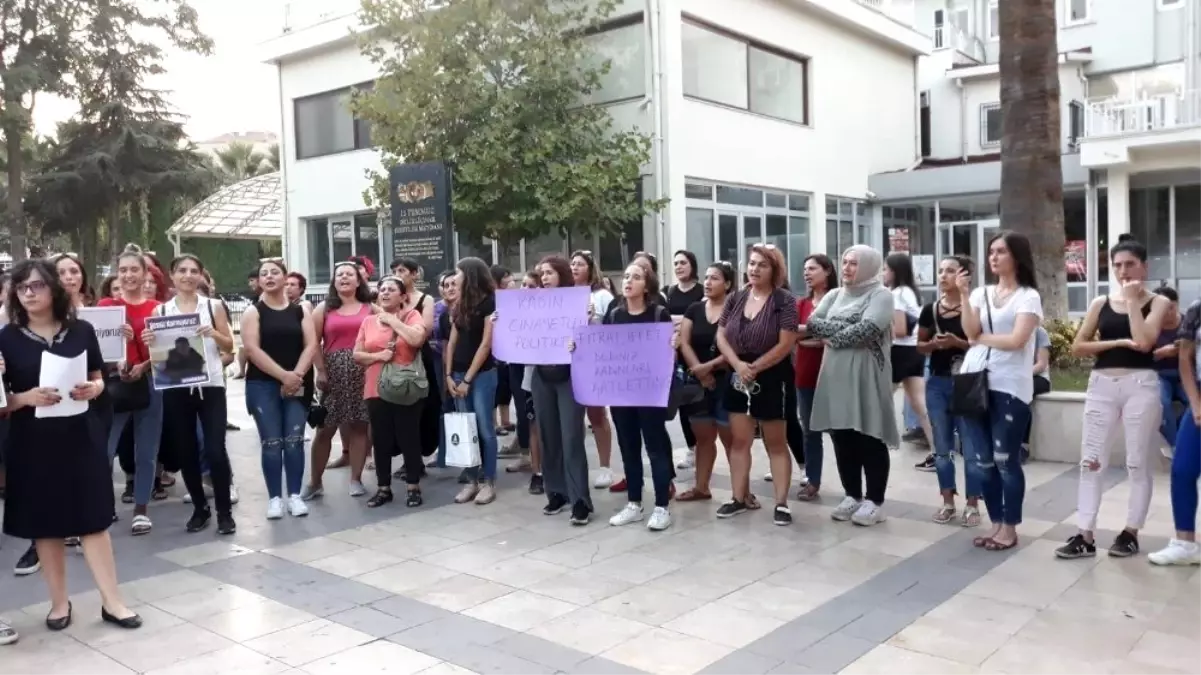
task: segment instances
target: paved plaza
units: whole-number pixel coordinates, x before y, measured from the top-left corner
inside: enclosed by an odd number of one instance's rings
[[[154,533],[135,539],[128,534],[129,506],[113,530],[118,568],[127,602],[146,619],[141,631],[120,631],[99,621],[99,600],[81,556],[70,553],[69,570],[75,621],[64,633],[52,634],[42,625],[48,606],[41,577],[14,578],[10,571],[26,543],[8,538],[0,548],[0,613],[22,633],[19,644],[0,648],[0,674],[209,673],[383,673],[437,675],[457,673],[1201,673],[1201,569],[1152,567],[1145,558],[1172,534],[1167,471],[1160,467],[1142,554],[1132,559],[1055,560],[1051,552],[1073,531],[1077,469],[1065,464],[1030,463],[1022,546],[1007,553],[988,553],[971,547],[972,530],[929,522],[937,503],[935,476],[911,469],[922,454],[909,448],[894,453],[886,523],[869,529],[832,521],[829,515],[841,495],[829,447],[821,504],[793,504],[794,525],[773,527],[769,509],[718,522],[712,512],[728,492],[728,469],[720,459],[712,503],[672,504],[673,527],[657,534],[639,524],[613,529],[606,522],[626,498],[595,490],[598,517],[587,527],[571,527],[564,515],[542,516],[544,498],[527,495],[523,476],[502,476],[498,501],[489,506],[453,505],[454,477],[426,482],[424,508],[408,509],[398,502],[373,511],[346,495],[347,469],[326,473],[327,494],[307,518],[267,522],[256,435],[236,386],[229,409],[244,430],[228,435],[242,500],[234,509],[240,531],[231,538],[182,530],[191,507],[180,503],[181,483],[170,500],[151,505]],[[1105,547],[1124,521],[1127,486],[1121,469],[1109,471],[1097,540]],[[770,505],[770,484],[756,481],[755,492]],[[755,478],[766,469],[766,457],[757,449]]]

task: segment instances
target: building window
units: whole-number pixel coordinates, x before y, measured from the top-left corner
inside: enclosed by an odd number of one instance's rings
[[[1074,100],[1069,103],[1069,121],[1068,144],[1068,150],[1074,152],[1078,150],[1079,139],[1084,135],[1084,106],[1082,101]]]
[[[1164,11],[1179,9],[1185,6],[1184,0],[1158,0],[1157,6],[1159,10]]]
[[[1065,22],[1068,26],[1087,22],[1091,20],[1091,8],[1092,0],[1065,0],[1065,12],[1066,10]]]
[[[600,82],[589,98],[590,103],[601,104],[643,97],[646,92],[646,42],[642,19],[640,14],[607,26],[586,36],[585,40],[593,51],[596,65],[608,63],[608,70],[600,76]]]
[[[1187,307],[1190,302],[1201,298],[1201,185],[1179,185],[1174,188],[1175,246],[1175,263],[1176,285],[1180,295],[1182,307]]]
[[[833,261],[839,261],[844,250],[857,243],[868,243],[867,236],[870,231],[870,222],[862,201],[831,196],[826,198],[826,253]]]
[[[1000,26],[999,15],[999,6],[997,0],[991,0],[988,7],[987,20],[987,36],[990,41],[995,41],[999,40],[999,30]]]
[[[682,27],[683,61],[683,89],[686,96],[802,124],[807,124],[807,83],[806,60],[767,46],[705,28],[686,21]]]
[[[1002,127],[1001,107],[999,103],[981,105],[980,115],[980,144],[982,148],[998,147],[1001,143]]]
[[[371,280],[378,280],[383,267],[382,262],[386,260],[381,242],[381,234],[377,216],[374,212],[333,217],[309,219],[306,223],[308,251],[308,273],[310,284],[328,284],[333,266],[336,262],[346,260],[353,256],[366,256],[374,264],[375,272]]]
[[[294,119],[296,138],[296,158],[302,159],[367,148],[371,147],[369,123],[356,118],[350,113],[349,105],[353,90],[371,88],[371,82],[354,87],[340,89],[294,100]]]

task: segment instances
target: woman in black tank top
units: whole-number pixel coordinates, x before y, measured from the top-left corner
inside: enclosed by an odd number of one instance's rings
[[[1146,520],[1152,495],[1151,450],[1156,441],[1162,413],[1158,380],[1151,352],[1155,345],[1169,304],[1168,299],[1150,292],[1142,285],[1146,278],[1146,249],[1129,235],[1122,235],[1111,251],[1110,275],[1116,292],[1094,299],[1073,343],[1072,355],[1096,357],[1086,393],[1083,420],[1081,474],[1078,497],[1078,533],[1055,553],[1060,558],[1092,557],[1097,553],[1093,537],[1103,489],[1101,476],[1109,461],[1108,443],[1120,423],[1124,435],[1130,488],[1126,525],[1109,548],[1109,556],[1128,557],[1140,550],[1137,535]]]

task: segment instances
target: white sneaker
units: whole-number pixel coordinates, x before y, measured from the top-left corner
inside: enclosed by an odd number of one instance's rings
[[[848,496],[847,495],[831,514],[831,518],[837,521],[848,521],[860,506],[860,502]]]
[[[613,473],[609,467],[601,467],[598,472],[594,481],[594,488],[599,489],[604,489],[610,487],[613,483]]]
[[[676,468],[682,470],[689,470],[695,468],[695,448],[689,447],[683,460],[677,464]]]
[[[1152,564],[1168,566],[1173,565],[1180,566],[1201,565],[1201,547],[1196,543],[1172,538],[1164,549],[1149,554],[1148,559]]]
[[[294,517],[301,517],[309,515],[309,510],[306,504],[299,494],[292,494],[289,499],[289,513]]]
[[[647,523],[647,529],[654,531],[661,531],[670,527],[672,521],[668,508],[656,506],[653,511]]]
[[[871,526],[883,522],[885,518],[882,507],[869,500],[864,500],[850,518],[851,522],[857,525],[864,526]]]
[[[609,522],[611,526],[621,526],[642,520],[644,516],[643,507],[639,504],[630,502],[619,512],[610,518]]]
[[[182,502],[185,504],[192,504],[193,500],[190,493],[185,492],[182,498]]]
[[[267,509],[267,519],[273,520],[282,518],[283,512],[283,503],[282,498],[278,497],[270,498]]]
[[[765,482],[773,482],[773,477],[771,472],[768,472],[764,474],[763,479]]]
[[[352,497],[359,497],[364,495],[368,492],[361,481],[350,481],[349,488],[349,495]]]
[[[230,504],[237,504],[239,501],[239,494],[235,484],[231,483],[230,488]]]

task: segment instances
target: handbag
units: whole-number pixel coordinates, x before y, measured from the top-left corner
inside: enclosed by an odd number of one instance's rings
[[[386,363],[380,371],[377,387],[379,397],[388,403],[407,406],[415,404],[425,399],[429,393],[429,381],[422,360],[418,354],[409,364]],[[391,342],[388,349],[395,349],[395,342]]]
[[[673,372],[666,413],[666,420],[674,419],[679,409],[696,404],[704,399],[705,390],[696,377],[686,370],[682,364],[677,364]]]
[[[989,391],[988,362],[991,355],[991,346],[986,353],[984,368],[978,372],[964,373],[957,373],[952,376],[952,394],[949,406],[949,412],[953,415],[964,417],[983,417],[987,415],[989,410]],[[991,314],[991,302],[985,287],[984,294],[990,334],[993,330],[993,324]]]
[[[306,421],[309,426],[314,429],[322,428],[324,426],[328,412],[327,408],[323,404],[323,397],[314,397],[308,408],[306,416]]]
[[[445,461],[447,466],[466,468],[475,467],[481,465],[481,456],[475,414],[468,412],[450,412],[443,415],[446,443],[446,456]]]
[[[148,408],[150,404],[150,396],[149,379],[145,377],[130,381],[122,380],[119,369],[113,369],[105,374],[105,391],[112,400],[114,413],[126,413],[139,411]]]

